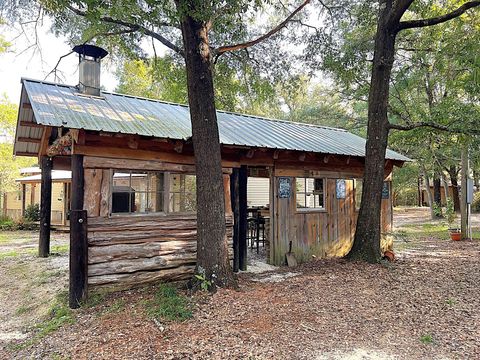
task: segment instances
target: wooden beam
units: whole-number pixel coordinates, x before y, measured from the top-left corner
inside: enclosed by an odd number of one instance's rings
[[[41,159],[41,188],[40,211],[40,221],[39,244],[39,257],[48,257],[50,250],[50,235],[51,215],[52,181],[51,174],[53,161],[44,155]]]
[[[325,155],[323,159],[324,163],[328,163],[330,159],[330,155]]]
[[[74,149],[75,154],[79,154],[87,156],[97,157],[100,155],[107,158],[125,159],[129,159],[160,161],[168,163],[185,164],[195,165],[195,159],[193,155],[180,154],[145,150],[138,150],[123,148],[102,147],[98,146],[78,145]],[[236,167],[240,167],[240,163],[233,161],[222,161],[222,166],[226,168]]]
[[[43,125],[36,123],[28,121],[22,120],[19,122],[20,126],[29,127],[37,128],[41,128],[45,125]]]
[[[21,152],[15,152],[15,156],[22,156],[33,157],[37,157],[38,154],[37,153]]]
[[[243,271],[247,270],[247,204],[247,189],[248,171],[247,166],[242,166],[239,170],[239,191],[238,189],[239,197],[239,239],[238,237],[239,245],[239,268]]]
[[[46,153],[49,143],[50,136],[52,131],[52,128],[50,127],[44,127],[40,144],[39,155],[39,156],[43,156],[47,154]]]
[[[27,109],[32,109],[32,105],[29,103],[22,103],[22,108]]]
[[[87,273],[88,255],[87,232],[87,212],[83,210],[84,202],[84,180],[83,155],[71,155],[71,162],[72,177],[71,188],[70,249],[69,298],[69,304],[71,308],[78,308],[87,295]]]
[[[346,163],[347,165],[350,164],[350,160],[351,158],[349,155],[346,160]]]
[[[280,152],[278,149],[274,151],[273,155],[273,159],[276,160],[277,160],[279,156],[279,152]]]
[[[232,173],[230,177],[230,184],[231,202],[233,214],[234,223],[233,228],[233,271],[238,273],[239,269],[239,259],[240,251],[239,244],[240,216],[239,207],[240,203],[239,190],[239,177],[240,169],[236,168],[238,169],[233,169]]]
[[[302,162],[305,161],[306,155],[306,153],[301,153],[298,158],[300,162],[301,160]]]
[[[69,304],[70,308],[77,308],[81,306],[82,301],[86,299],[88,286],[87,284],[88,276],[88,256],[87,225],[87,211],[83,210],[74,210],[72,209],[70,213],[70,250],[69,283]]]
[[[40,143],[41,141],[41,139],[34,138],[22,137],[18,137],[17,140],[19,142],[36,143]]]

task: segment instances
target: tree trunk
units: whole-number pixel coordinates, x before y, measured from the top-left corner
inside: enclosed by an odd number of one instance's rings
[[[454,209],[457,212],[461,211],[460,210],[460,198],[458,186],[458,172],[456,166],[453,165],[449,167],[448,171],[450,179],[450,181],[452,185],[452,193],[453,197]]]
[[[442,217],[441,212],[442,205],[441,198],[441,180],[437,173],[435,173],[434,176],[433,182],[433,186],[434,202],[437,210],[436,214],[436,218]]]
[[[388,138],[389,126],[387,115],[388,105],[390,76],[394,60],[396,34],[387,24],[391,7],[391,1],[383,1],[380,5],[380,10],[375,41],[375,48],[369,96],[367,141],[366,145],[365,168],[361,205],[358,217],[356,231],[352,248],[347,256],[352,259],[358,259],[373,263],[381,259],[380,241],[381,233],[381,210],[382,190],[384,178],[385,156]]]
[[[442,172],[442,179],[444,191],[445,201],[445,205],[446,205],[448,200],[450,196],[449,195],[449,189],[448,180],[446,176]]]
[[[468,216],[467,209],[467,180],[469,175],[468,166],[468,149],[467,145],[463,145],[461,152],[461,198],[460,202],[461,216],[461,229],[462,239],[468,238],[468,231],[467,227],[468,223],[467,216]]]
[[[431,220],[435,219],[435,213],[433,205],[434,204],[433,195],[430,188],[430,179],[426,170],[424,166],[422,164],[420,167],[421,172],[424,177],[425,181],[425,188],[427,195],[428,203],[430,210]]]
[[[197,260],[196,273],[204,276],[207,281],[211,282],[210,290],[214,290],[217,286],[224,287],[234,286],[235,282],[228,257],[225,217],[224,193],[219,135],[214,96],[212,61],[209,45],[207,22],[194,20],[189,14],[195,13],[195,3],[184,1],[178,1],[177,6],[181,12],[188,12],[181,18],[181,27],[183,38],[187,76],[187,84],[192,130],[192,137],[195,157],[196,171],[197,201]]]

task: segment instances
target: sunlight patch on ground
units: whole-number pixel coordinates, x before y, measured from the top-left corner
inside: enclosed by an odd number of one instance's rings
[[[358,348],[353,350],[349,352],[342,352],[336,351],[334,352],[324,353],[315,357],[316,360],[388,360],[396,358],[381,351],[374,350],[370,350]]]

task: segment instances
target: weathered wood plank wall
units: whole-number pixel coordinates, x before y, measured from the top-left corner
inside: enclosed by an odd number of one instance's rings
[[[299,262],[307,261],[314,257],[340,257],[346,255],[352,246],[358,212],[355,207],[354,188],[353,180],[346,180],[346,199],[337,199],[335,189],[336,179],[326,178],[325,210],[305,211],[297,210],[296,205],[295,192],[288,198],[278,198],[278,177],[273,177],[272,181],[274,194],[273,210],[274,222],[272,232],[273,245],[270,254],[270,260],[273,264],[280,265],[285,262],[285,254],[288,250],[289,241],[292,241],[292,251]],[[391,231],[392,211],[391,198],[382,200],[382,232]],[[290,177],[293,188],[295,183],[295,177]],[[389,246],[385,242],[381,244],[384,249]]]

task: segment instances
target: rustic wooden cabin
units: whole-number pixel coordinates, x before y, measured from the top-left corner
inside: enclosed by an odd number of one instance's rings
[[[196,257],[195,168],[188,106],[100,91],[99,79],[86,77],[89,65],[98,73],[102,54],[95,49],[81,48],[80,52],[80,86],[70,86],[22,78],[23,87],[14,149],[16,156],[39,156],[42,169],[42,227],[40,235],[40,253],[49,241],[51,174],[52,169],[71,170],[71,253],[70,260],[71,302],[85,296],[87,289],[102,287],[127,288],[148,282],[185,279],[193,272]],[[219,111],[218,118],[224,179],[226,224],[232,245],[233,267],[235,271],[246,268],[247,178],[254,177],[269,179],[268,205],[262,211],[267,214],[267,258],[271,264],[282,265],[290,243],[298,261],[306,261],[313,257],[344,256],[351,247],[359,204],[359,194],[364,166],[365,140],[344,130]],[[394,166],[401,166],[407,158],[388,149],[386,157],[382,213],[382,231],[389,232],[392,222],[391,173]]]

